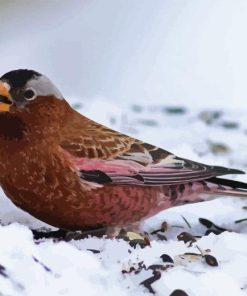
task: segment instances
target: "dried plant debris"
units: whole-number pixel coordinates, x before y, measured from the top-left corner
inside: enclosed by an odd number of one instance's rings
[[[199,222],[208,229],[206,230],[205,235],[207,235],[211,233],[213,233],[217,235],[218,235],[225,231],[232,231],[227,229],[226,229],[219,226],[215,224],[209,220],[204,218],[199,218]]]
[[[187,219],[183,216],[181,216],[182,218],[185,222],[189,229],[190,227],[191,229],[191,226]]]
[[[179,241],[183,241],[185,243],[189,243],[187,242],[191,243],[188,245],[191,246],[195,241],[196,243],[196,239],[195,236],[194,236],[191,234],[187,232],[184,232],[180,233],[177,237],[177,238]]]
[[[236,224],[240,223],[245,222],[247,221],[247,218],[243,218],[243,219],[236,220],[235,222]]]
[[[153,272],[153,276],[148,278],[149,279],[147,279],[140,283],[140,285],[142,285],[146,288],[147,288],[150,293],[155,294],[155,292],[152,287],[151,285],[156,281],[160,279],[161,277],[161,272],[156,270],[154,271]]]
[[[174,290],[170,295],[171,296],[188,296],[188,295],[185,291],[178,289]]]
[[[33,257],[33,260],[41,266],[42,266],[45,271],[48,272],[52,273],[51,269],[45,265],[45,264],[40,261],[35,257],[33,255],[32,259]]]

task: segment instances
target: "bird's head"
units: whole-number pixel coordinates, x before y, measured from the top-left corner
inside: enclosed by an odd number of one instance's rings
[[[35,71],[31,70],[23,69],[11,71],[3,75],[0,79],[0,112],[7,112],[17,108],[22,109],[35,103],[39,100],[43,99],[47,97],[52,97],[58,100],[63,100],[63,97],[59,91],[52,83],[47,77]]]
[[[8,72],[0,78],[0,140],[5,139],[9,140],[14,139],[22,139],[31,138],[26,136],[28,133],[39,139],[43,136],[44,138],[57,133],[57,129],[61,128],[73,110],[63,97],[59,91],[47,77],[33,70],[20,69]]]

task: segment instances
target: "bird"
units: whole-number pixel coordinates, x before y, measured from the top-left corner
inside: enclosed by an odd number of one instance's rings
[[[138,230],[143,221],[165,209],[186,203],[202,201],[202,195],[227,195],[247,197],[247,183],[241,182],[218,177],[229,174],[241,174],[245,172],[235,169],[208,165],[179,157],[161,148],[126,135],[95,122],[74,110],[53,83],[44,75],[32,70],[21,69],[8,72],[0,78],[0,185],[7,196],[15,205],[39,219],[51,225],[65,230],[72,231],[105,227],[111,231],[118,228]]]

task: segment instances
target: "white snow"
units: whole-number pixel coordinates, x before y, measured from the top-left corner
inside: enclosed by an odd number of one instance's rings
[[[175,266],[161,272],[161,278],[152,284],[153,290],[159,295],[169,295],[176,289],[182,289],[190,296],[247,295],[247,222],[235,223],[236,220],[247,218],[247,211],[242,207],[247,206],[247,199],[224,197],[200,203],[187,205],[169,209],[145,221],[142,228],[148,232],[158,229],[164,220],[169,224],[166,233],[167,241],[158,240],[157,236],[150,235],[151,245],[141,249],[138,245],[135,249],[122,240],[91,237],[69,242],[46,239],[34,241],[30,229],[47,229],[51,227],[18,209],[1,192],[0,205],[0,295],[109,295],[148,295],[149,291],[140,283],[152,276],[152,271],[144,268],[137,274],[134,272],[122,274],[122,269],[127,271],[132,267],[136,268],[141,260],[146,267],[155,264],[164,264],[160,256],[167,253],[175,262]],[[195,109],[185,106],[185,113],[175,113],[164,111],[167,106],[150,104],[135,106],[111,102],[99,97],[94,100],[89,100],[86,107],[81,106],[80,111],[98,121],[123,132],[163,147],[181,156],[211,164],[224,165],[247,170],[247,122],[244,110],[219,110],[223,114],[209,125],[200,118],[205,118],[205,111],[216,111]],[[205,236],[206,227],[199,223],[198,218],[205,218],[228,230],[218,235],[212,234]],[[197,247],[204,251],[209,249],[209,254],[217,259],[219,266],[209,266],[201,256],[180,258],[186,252],[201,254]],[[177,235],[186,231],[193,235],[202,236],[192,246],[177,239]],[[246,175],[230,177],[247,182]],[[223,127],[227,124],[236,122],[237,126]],[[97,250],[100,252],[95,254],[87,249]],[[70,102],[78,105],[76,98]],[[189,222],[190,228],[185,222],[182,216]]]

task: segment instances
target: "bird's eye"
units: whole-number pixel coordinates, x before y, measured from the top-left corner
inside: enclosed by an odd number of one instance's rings
[[[36,95],[35,91],[32,89],[29,89],[25,90],[24,94],[24,98],[27,100],[31,100],[35,99]]]

